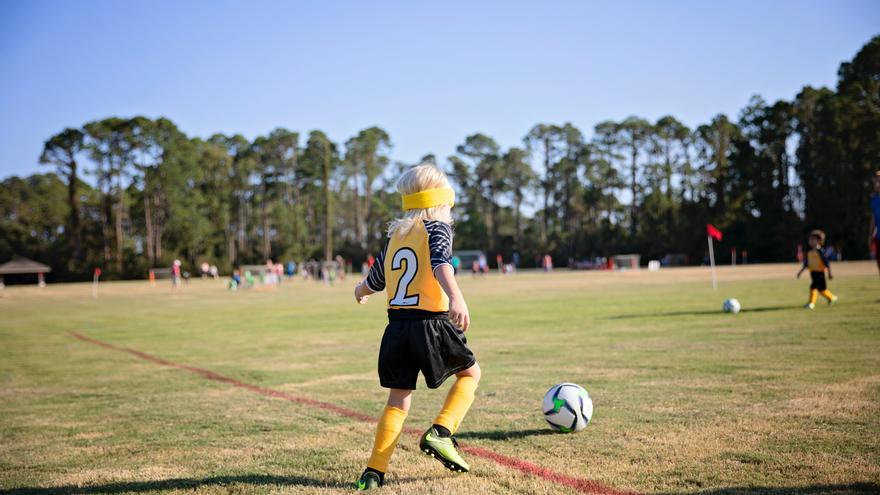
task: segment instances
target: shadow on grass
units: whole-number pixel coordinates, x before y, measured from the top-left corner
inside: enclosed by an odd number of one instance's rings
[[[75,485],[66,485],[51,487],[24,487],[8,489],[0,489],[0,495],[26,495],[109,494],[177,490],[190,490],[202,487],[223,487],[229,485],[238,484],[258,486],[267,485],[276,485],[284,487],[299,487],[353,488],[354,484],[347,484],[337,483],[296,476],[292,477],[258,474],[216,476],[199,479],[191,478],[175,478],[162,480],[114,482],[104,484],[79,486]]]
[[[697,491],[659,493],[654,495],[704,495],[783,495],[794,494],[817,495],[852,495],[875,494],[880,493],[880,485],[872,482],[860,482],[862,483],[795,486],[789,487],[729,487]]]
[[[689,316],[719,315],[724,313],[719,309],[712,310],[684,311],[657,313],[647,313],[631,314],[611,316],[606,318],[612,320],[627,319],[664,317]],[[795,306],[771,306],[741,309],[740,313],[757,313],[779,311],[791,309],[798,309],[803,307],[800,304]]]
[[[509,440],[536,436],[559,434],[559,433],[548,428],[548,429],[511,430],[479,431],[468,431],[456,433],[456,438],[463,439]]]

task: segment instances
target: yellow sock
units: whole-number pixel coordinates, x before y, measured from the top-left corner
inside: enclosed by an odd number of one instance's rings
[[[810,304],[815,304],[818,297],[818,290],[814,289],[810,289]]]
[[[399,439],[408,412],[393,406],[387,405],[384,410],[378,422],[374,444],[371,456],[367,466],[383,473],[387,472],[390,459]]]
[[[829,300],[829,301],[833,300],[834,296],[830,291],[830,290],[827,289],[821,292],[822,296]]]
[[[457,379],[449,391],[443,407],[435,419],[434,424],[441,425],[448,429],[451,433],[455,433],[464,418],[474,399],[474,394],[479,382],[472,377],[468,376],[464,376]]]

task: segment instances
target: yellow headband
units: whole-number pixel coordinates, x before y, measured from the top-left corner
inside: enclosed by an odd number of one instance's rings
[[[426,190],[415,193],[402,196],[402,206],[405,211],[416,209],[421,209],[434,207],[444,205],[448,205],[453,206],[455,201],[455,191],[449,186],[439,188]]]

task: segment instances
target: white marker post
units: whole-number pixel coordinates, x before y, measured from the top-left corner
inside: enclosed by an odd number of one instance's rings
[[[711,224],[706,224],[706,231],[709,250],[711,269],[713,290],[717,290],[717,280],[715,267],[714,246],[713,239],[721,241],[723,233]]]
[[[101,274],[101,269],[96,267],[93,274],[92,297],[97,299],[98,292],[98,288],[99,278]]]
[[[711,235],[707,236],[709,250],[711,270],[713,290],[717,290],[717,281],[715,267],[714,249],[713,244],[713,239]]]

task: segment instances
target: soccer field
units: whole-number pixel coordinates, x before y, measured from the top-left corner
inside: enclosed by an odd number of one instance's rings
[[[382,494],[599,493],[878,493],[880,483],[880,281],[872,263],[836,263],[830,287],[841,299],[837,305],[804,310],[810,278],[795,280],[796,265],[756,265],[719,270],[720,290],[713,292],[706,268],[612,273],[560,272],[459,278],[474,321],[467,335],[484,372],[477,398],[459,433],[473,472],[454,475],[418,451],[416,435],[403,435]],[[190,493],[350,493],[369,455],[375,425],[364,418],[378,416],[386,397],[375,372],[379,342],[385,322],[384,295],[375,295],[367,306],[357,306],[351,296],[354,277],[332,287],[298,280],[274,290],[226,291],[222,282],[197,280],[173,294],[168,283],[124,282],[104,284],[95,299],[88,284],[12,287],[0,292],[0,493],[143,493],[176,491]],[[577,382],[589,390],[596,408],[591,425],[577,434],[552,433],[542,418],[540,403],[547,388],[561,381]],[[420,381],[406,426],[420,431],[429,425],[451,382],[432,392]],[[724,298],[738,297],[744,308],[737,316],[720,312]]]

